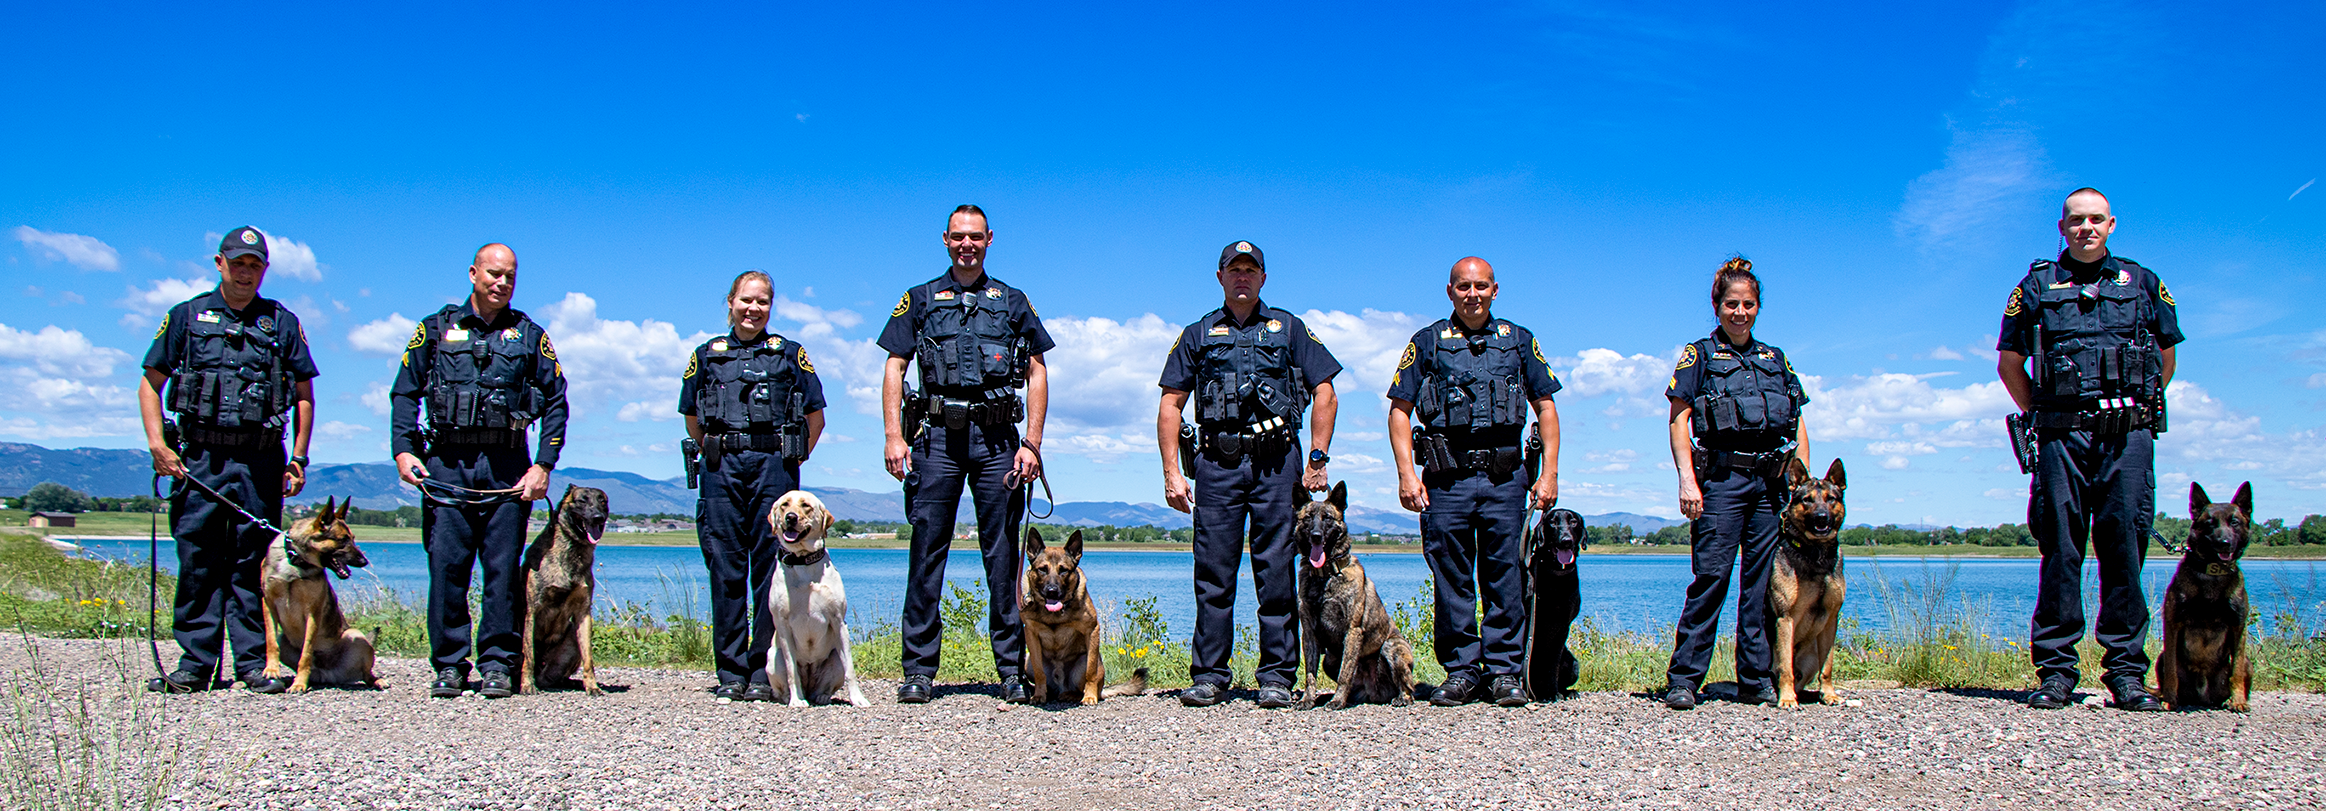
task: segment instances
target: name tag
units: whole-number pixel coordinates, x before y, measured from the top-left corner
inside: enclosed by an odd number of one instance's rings
[[[1207,334],[1209,336],[1224,336],[1230,334],[1230,329],[1225,326],[1215,326],[1210,329]]]
[[[216,311],[202,311],[196,315],[196,321],[204,323],[218,323],[222,320]]]
[[[950,290],[936,292],[933,297],[934,300],[951,300],[955,298],[955,292]]]
[[[460,342],[469,340],[469,331],[464,328],[450,328],[444,331],[443,340],[450,342]]]

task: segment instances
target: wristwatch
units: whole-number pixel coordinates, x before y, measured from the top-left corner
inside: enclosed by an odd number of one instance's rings
[[[1320,449],[1312,449],[1309,455],[1309,462],[1313,465],[1323,466],[1329,464],[1330,455],[1324,450]]]
[[[289,458],[290,463],[297,465],[302,475],[306,472],[309,467],[309,458],[305,456],[294,456]]]

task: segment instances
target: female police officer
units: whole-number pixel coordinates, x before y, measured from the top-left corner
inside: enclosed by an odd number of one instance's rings
[[[1742,551],[1736,654],[1737,699],[1750,703],[1775,704],[1767,623],[1767,583],[1778,537],[1783,461],[1795,454],[1807,462],[1811,448],[1799,413],[1809,400],[1781,350],[1753,338],[1762,290],[1749,261],[1739,257],[1728,260],[1716,274],[1711,294],[1719,327],[1709,336],[1684,347],[1666,394],[1670,402],[1670,443],[1678,475],[1680,510],[1691,520],[1693,581],[1688,589],[1667,674],[1666,705],[1674,709],[1692,709],[1711,660],[1720,610],[1730,584],[1729,563]]]
[[[698,519],[701,547],[711,579],[714,651],[718,684],[713,693],[722,700],[775,701],[765,664],[773,632],[766,591],[780,551],[767,518],[774,501],[799,487],[799,466],[816,444],[824,424],[825,395],[804,347],[765,331],[772,301],[771,280],[756,269],[736,276],[726,298],[731,332],[697,347],[684,374],[679,402],[689,436],[699,449],[701,474]]]

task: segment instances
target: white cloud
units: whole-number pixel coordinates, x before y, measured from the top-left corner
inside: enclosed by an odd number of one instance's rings
[[[889,353],[876,344],[875,339],[868,338],[856,341],[838,340],[818,343],[809,348],[811,361],[824,385],[829,403],[837,404],[836,392],[854,404],[854,409],[858,414],[879,415],[882,379]],[[916,380],[908,364],[907,381],[911,383]]]
[[[1928,358],[1936,360],[1964,360],[1964,355],[1948,347],[1941,345],[1932,349],[1928,354]]]
[[[98,239],[83,235],[42,231],[28,226],[19,226],[12,232],[16,239],[48,260],[61,261],[86,270],[118,271],[120,266],[118,251]]]
[[[2159,459],[2216,463],[2229,470],[2258,470],[2272,473],[2290,487],[2305,490],[2326,490],[2326,433],[2316,428],[2277,434],[2262,431],[2260,418],[2230,409],[2227,404],[2193,381],[2175,380],[2167,391],[2169,430],[2157,439]]]
[[[682,338],[670,323],[647,319],[636,321],[600,319],[596,301],[583,293],[569,292],[564,298],[540,311],[569,385],[569,404],[577,417],[602,409],[615,409],[618,420],[629,405],[644,403],[644,410],[629,411],[632,419],[653,410],[675,412],[681,376],[693,347],[713,336],[701,332]]]
[[[2326,373],[2315,373],[2308,380],[2306,385],[2310,388],[2326,388]]]
[[[373,381],[367,385],[365,392],[359,398],[361,403],[376,414],[384,417],[389,415],[392,410],[392,401],[390,395],[391,388],[389,384],[381,381]]]
[[[1903,456],[1892,455],[1885,458],[1881,461],[1881,467],[1890,470],[1901,470],[1907,468],[1910,464],[1910,460]]]
[[[1883,441],[1866,443],[1867,453],[1882,455],[1902,456],[1935,454],[1938,449],[1928,442],[1912,441]]]
[[[1571,357],[1548,358],[1551,368],[1561,371],[1562,397],[1593,397],[1607,394],[1630,395],[1660,395],[1668,385],[1673,371],[1676,355],[1660,357],[1636,353],[1628,356],[1608,348],[1585,349]]]
[[[1154,451],[1154,419],[1161,391],[1158,382],[1164,362],[1181,328],[1150,313],[1120,322],[1101,317],[1044,319],[1044,325],[1058,345],[1044,356],[1050,382],[1045,447],[1055,452],[1084,455],[1100,462],[1115,462],[1125,455]]]
[[[1922,435],[1929,424],[1949,424],[1940,433],[1953,432],[1949,437],[1971,445],[1980,420],[1998,420],[2017,409],[1998,380],[1956,388],[1931,386],[1931,380],[1953,374],[1911,375],[1895,373],[1853,377],[1849,383],[1827,389],[1821,376],[1803,375],[1802,380],[1812,401],[1805,411],[1813,439],[1890,439],[1905,435]],[[1994,434],[1996,443],[2002,441],[1999,428]],[[1955,446],[1945,442],[1933,442],[1943,446]]]
[[[1303,322],[1328,348],[1345,369],[1333,382],[1342,404],[1344,422],[1350,415],[1346,412],[1351,404],[1370,400],[1379,404],[1378,414],[1386,415],[1388,384],[1406,344],[1424,322],[1416,316],[1401,312],[1367,309],[1358,314],[1312,310],[1299,314]]]
[[[131,362],[130,356],[121,350],[94,345],[82,333],[48,325],[37,331],[20,331],[0,323],[0,409],[17,414],[0,419],[0,432],[37,439],[129,435],[138,430],[135,393],[128,387],[107,383],[117,366]]]
[[[400,355],[406,348],[418,322],[397,313],[392,313],[385,317],[357,326],[348,333],[347,340],[352,349],[364,353],[388,356]]]
[[[846,329],[855,327],[863,322],[862,316],[850,310],[841,309],[827,310],[807,303],[794,301],[779,295],[773,303],[773,310],[777,318],[796,323],[801,326],[791,334],[802,339],[827,337],[836,334],[836,329]]]
[[[285,275],[308,282],[321,282],[322,272],[329,266],[319,264],[311,246],[269,233],[265,238],[268,251],[268,275],[272,277]]]
[[[158,327],[160,317],[173,306],[210,290],[216,286],[215,278],[193,278],[189,279],[158,279],[143,289],[134,286],[127,289],[127,296],[115,303],[129,312],[120,319],[122,326],[134,330]]]
[[[315,435],[325,441],[344,441],[354,439],[373,431],[371,427],[340,421],[329,421],[315,427]]]
[[[1942,167],[1917,178],[1907,186],[1904,202],[1894,218],[1895,232],[1928,250],[1951,247],[1968,239],[1990,233],[2001,218],[2018,214],[2019,205],[2053,185],[2046,152],[2031,127],[2006,123],[1985,127],[1966,127],[1950,120],[1951,140]]]
[[[1991,488],[1983,492],[1984,497],[2005,501],[2024,501],[2028,496],[2028,491],[2024,488],[2015,489],[2011,488]]]

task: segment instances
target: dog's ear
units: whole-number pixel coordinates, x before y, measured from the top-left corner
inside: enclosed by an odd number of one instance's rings
[[[1338,512],[1345,514],[1347,509],[1347,493],[1346,482],[1342,481],[1333,487],[1328,498],[1328,503]]]
[[[1306,506],[1314,501],[1313,494],[1304,487],[1296,488],[1296,501],[1295,505],[1296,509]]]
[[[817,499],[810,499],[805,502],[811,509],[810,519],[816,524],[818,536],[827,535],[831,526],[837,521],[836,516]]]
[[[1070,534],[1067,540],[1065,549],[1068,556],[1078,561],[1082,555],[1084,546],[1083,534],[1079,529]]]
[[[2233,496],[2232,502],[2243,514],[2246,519],[2250,521],[2253,515],[2253,502],[2250,482],[2242,483]]]
[[[328,496],[325,503],[316,509],[315,516],[318,526],[329,526],[333,521],[332,512],[334,508],[334,499]]]
[[[1805,464],[1798,455],[1789,455],[1783,469],[1783,480],[1788,489],[1798,487],[1810,479],[1810,475]]]
[[[1837,488],[1846,489],[1846,475],[1842,459],[1837,457],[1831,463],[1824,479]]]
[[[2190,511],[2192,518],[2202,514],[2211,503],[2207,494],[2200,484],[2192,481],[2190,495]]]
[[[1029,526],[1026,530],[1022,547],[1024,556],[1031,557],[1038,555],[1044,551],[1046,547],[1042,535],[1036,528]]]

